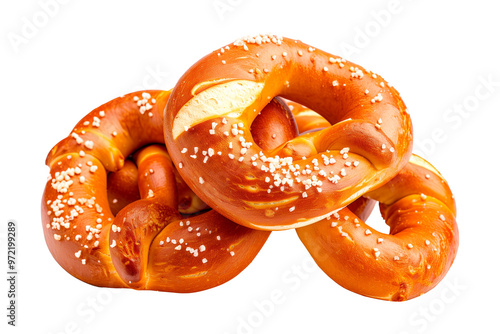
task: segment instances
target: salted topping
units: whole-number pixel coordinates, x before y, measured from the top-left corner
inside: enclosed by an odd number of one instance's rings
[[[285,191],[287,187],[291,187],[296,183],[302,184],[305,191],[301,191],[301,196],[307,199],[307,190],[313,187],[319,193],[323,192],[322,186],[324,181],[329,181],[334,184],[339,182],[340,178],[346,176],[349,172],[344,168],[338,171],[338,175],[331,169],[328,173],[323,166],[335,165],[336,161],[332,154],[327,151],[321,155],[322,165],[319,159],[312,159],[312,165],[302,166],[294,162],[293,157],[268,157],[262,151],[247,158],[251,161],[251,165],[269,174],[262,179],[268,185],[267,193],[271,193],[274,188],[280,191]],[[227,125],[231,131],[232,135],[237,138],[240,146],[239,151],[232,151],[236,148],[233,141],[228,141],[228,147],[230,151],[227,156],[230,160],[234,160],[240,162],[244,161],[249,149],[252,147],[253,143],[246,141],[243,130],[244,124],[240,122],[229,125],[225,117],[221,125]],[[356,167],[360,161],[347,161],[349,148],[345,147],[340,152],[346,161],[344,163],[345,167]],[[202,149],[203,163],[207,163],[210,157],[215,156],[215,150],[209,146],[207,149]],[[221,131],[226,136],[230,136],[229,132],[222,127],[217,127],[217,123],[213,121],[212,126],[213,131]],[[198,159],[199,155],[195,154],[191,154],[189,158]],[[200,147],[194,147],[194,153],[200,152]],[[199,183],[203,184],[205,181],[203,177],[199,177]],[[183,148],[180,153],[187,153],[189,148]],[[222,152],[218,150],[217,155],[221,156]],[[319,177],[326,178],[322,181]],[[182,169],[182,164],[178,166]]]
[[[356,67],[350,67],[351,75],[352,78],[357,78],[362,79],[363,77],[363,71]]]
[[[77,144],[81,144],[85,141],[76,133],[74,131],[71,135],[71,137],[75,139],[77,143]]]
[[[329,59],[329,63],[334,64],[338,64],[340,68],[343,68],[345,66],[346,60],[342,58],[338,58],[330,57]]]
[[[74,254],[76,258],[81,258],[83,249],[90,249],[98,247],[100,234],[103,227],[103,220],[100,215],[92,225],[85,225],[85,235],[82,235],[72,231],[77,228],[77,222],[74,220],[88,210],[92,210],[97,214],[102,215],[103,207],[98,204],[95,197],[75,197],[75,193],[71,189],[74,183],[73,179],[77,178],[81,183],[85,183],[85,177],[81,173],[81,163],[76,167],[70,167],[65,170],[57,171],[51,177],[51,187],[56,190],[59,195],[54,199],[46,201],[47,205],[50,209],[46,214],[51,218],[51,222],[46,225],[46,228],[58,231],[53,235],[55,240],[59,241],[63,240],[70,241],[73,239],[81,244],[82,250],[78,250]],[[95,172],[98,167],[89,161],[90,171]],[[86,261],[81,262],[86,264]]]
[[[54,176],[51,180],[51,184],[52,188],[56,190],[59,193],[64,193],[68,192],[69,187],[73,184],[73,180],[71,180],[72,177],[76,175],[75,168],[69,168],[64,171],[58,172],[56,172]]]
[[[85,140],[84,146],[89,149],[93,149],[94,145],[93,141],[87,140],[86,142]]]
[[[142,114],[146,114],[145,113],[153,108],[153,103],[154,105],[156,101],[155,99],[151,99],[151,95],[147,92],[143,92],[141,95],[142,99],[136,96],[134,96],[134,100],[139,108],[139,112]]]
[[[283,38],[279,36],[272,34],[266,34],[262,35],[248,36],[237,40],[232,44],[235,46],[242,46],[245,50],[249,50],[246,44],[255,44],[259,45],[269,43],[273,43],[277,45],[281,45]]]
[[[98,117],[94,116],[93,118],[92,125],[93,127],[97,127],[97,129],[100,125],[100,121],[101,121]]]
[[[383,100],[383,95],[382,97],[381,93],[378,93],[375,97],[371,99],[371,103],[374,103],[379,102]]]

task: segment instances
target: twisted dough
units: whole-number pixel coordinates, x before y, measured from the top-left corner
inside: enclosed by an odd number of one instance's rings
[[[173,90],[165,112],[165,140],[173,161],[184,166],[179,172],[189,186],[205,202],[228,218],[242,225],[263,230],[277,230],[305,226],[332,214],[365,193],[388,181],[405,165],[411,154],[412,134],[411,123],[404,104],[396,90],[380,77],[359,66],[295,40],[273,36],[257,36],[236,41],[202,58],[183,75]],[[294,138],[271,150],[260,147],[251,134],[252,123],[262,109],[275,95],[293,100],[317,111],[333,125],[325,129]],[[207,160],[193,153],[195,149],[221,151],[223,156],[214,156]],[[344,165],[347,160],[352,164],[348,167]]]
[[[138,171],[133,159],[126,159],[122,168],[115,172],[108,173],[107,182],[107,187],[108,201],[110,206],[111,212],[115,215],[128,204],[140,199],[138,184]],[[179,213],[186,215],[194,214],[209,209],[209,208],[185,183],[178,173],[175,168],[173,172],[175,176],[176,189],[178,201],[177,205]]]

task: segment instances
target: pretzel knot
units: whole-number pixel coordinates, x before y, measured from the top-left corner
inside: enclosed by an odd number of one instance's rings
[[[50,176],[45,188],[42,203],[42,218],[46,243],[55,260],[73,276],[93,285],[181,292],[191,292],[207,289],[228,281],[244,269],[254,258],[269,236],[269,232],[250,229],[234,223],[212,210],[191,217],[183,217],[180,212],[190,214],[207,207],[186,185],[178,175],[163,142],[163,111],[170,95],[169,91],[145,91],[129,94],[111,101],[92,111],[79,122],[68,137],[59,142],[49,153],[46,162],[50,169]],[[254,133],[263,146],[272,149],[275,145],[296,135],[297,128],[290,113],[275,112],[285,110],[283,105],[273,100],[259,118],[264,126]],[[280,132],[279,138],[268,137],[267,132]]]
[[[301,227],[323,219],[347,205],[363,194],[383,184],[395,176],[407,162],[411,155],[412,133],[410,118],[397,91],[379,76],[343,59],[294,40],[273,36],[258,36],[237,41],[213,52],[200,60],[183,75],[173,90],[165,112],[165,141],[174,162],[183,166],[179,172],[189,186],[203,201],[229,219],[244,226],[264,230],[278,230]],[[305,105],[325,117],[332,125],[322,130],[294,138],[271,150],[259,146],[250,134],[254,120],[262,109],[277,95]],[[195,152],[200,150],[221,152],[221,155],[210,155],[208,160]]]

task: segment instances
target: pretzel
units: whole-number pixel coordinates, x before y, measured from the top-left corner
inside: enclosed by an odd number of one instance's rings
[[[179,205],[176,173],[166,149],[153,143],[163,144],[163,111],[170,95],[170,91],[144,91],[129,94],[113,100],[92,111],[79,122],[68,137],[59,142],[49,153],[46,162],[51,171],[42,199],[42,218],[45,239],[52,256],[68,273],[85,282],[99,286],[182,292],[193,292],[217,286],[233,278],[253,260],[269,236],[269,232],[253,230],[234,223],[212,210],[184,219],[178,211]],[[273,100],[261,115],[264,127],[254,130],[255,137],[272,149],[274,139],[266,141],[268,129],[276,129],[284,134],[297,135],[293,116],[272,112],[276,108],[282,111],[282,105]],[[108,177],[110,181],[111,198],[128,205],[115,208],[118,212],[115,218],[108,201],[107,184]],[[135,199],[134,186],[140,195],[139,201]],[[285,125],[293,130],[280,131]],[[135,163],[126,159],[132,155]],[[293,137],[282,137],[286,140]]]
[[[440,173],[429,163],[416,155],[412,155],[410,161],[397,176],[381,187],[368,193],[334,215],[315,224],[296,229],[297,234],[321,269],[337,283],[350,290],[366,296],[387,300],[402,301],[416,297],[430,290],[445,276],[453,262],[458,248],[458,228],[456,222],[456,207],[453,195],[447,183]],[[299,132],[314,131],[313,124],[324,127],[325,119],[313,111],[296,103],[287,101],[297,122]],[[389,234],[380,233],[364,223],[377,200],[380,204],[380,210],[384,219],[390,227]]]
[[[397,91],[379,76],[343,59],[297,41],[272,35],[244,38],[209,54],[192,66],[181,78],[173,90],[165,111],[165,140],[173,161],[180,166],[179,172],[190,188],[206,203],[229,219],[244,226],[264,230],[280,230],[300,227],[316,222],[337,211],[365,193],[388,181],[402,169],[411,155],[412,133],[410,118]],[[323,130],[299,136],[272,150],[261,148],[251,135],[254,120],[262,109],[277,95],[297,102],[317,111],[333,125]],[[222,152],[205,159],[198,151]]]

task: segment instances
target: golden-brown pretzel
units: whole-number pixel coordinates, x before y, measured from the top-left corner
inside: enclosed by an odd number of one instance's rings
[[[165,111],[165,140],[173,161],[184,166],[179,171],[189,186],[204,201],[226,217],[242,225],[263,230],[278,230],[304,226],[322,219],[350,203],[363,194],[388,181],[405,165],[411,155],[412,133],[410,119],[404,104],[396,90],[380,77],[359,66],[297,41],[270,35],[242,39],[213,52],[200,60],[183,75],[173,90]],[[273,98],[278,95],[305,105],[317,111],[334,125],[322,130],[297,137],[272,150],[266,150],[257,144],[250,133],[252,123],[264,106]],[[209,150],[223,153],[205,160],[195,150]]]
[[[327,219],[311,225],[297,229],[298,235],[318,265],[334,280],[347,289],[370,297],[388,300],[401,301],[416,297],[430,290],[445,276],[453,262],[458,248],[458,228],[456,222],[456,208],[453,195],[446,181],[434,167],[420,157],[413,155],[409,162],[397,176],[381,187],[367,194]],[[311,124],[324,125],[324,119],[315,112],[289,101],[300,131],[312,131]],[[382,216],[390,227],[390,234],[380,233],[364,223],[376,201],[379,201]]]
[[[126,206],[114,217],[109,205],[106,182],[108,173],[119,171],[126,163],[126,158],[145,145],[163,142],[163,110],[169,97],[170,91],[145,91],[129,94],[113,100],[92,111],[79,122],[68,137],[59,142],[49,153],[46,162],[50,169],[50,177],[46,185],[42,202],[42,219],[46,243],[55,260],[72,275],[90,284],[100,286],[184,292],[192,292],[210,288],[223,283],[235,276],[251,262],[269,236],[269,232],[253,230],[233,223],[213,210],[184,220],[177,210],[178,203],[174,168],[165,149],[158,146],[149,146],[136,154],[138,188],[141,199]],[[270,126],[255,130],[255,136],[266,138],[259,131],[288,126],[294,129],[293,117],[271,112],[275,108],[281,109],[281,105],[273,101],[262,115]],[[134,187],[129,177],[128,185],[114,190],[115,195]],[[135,173],[134,166],[129,166],[131,175]],[[282,140],[287,140],[297,134],[291,131],[291,136]]]

